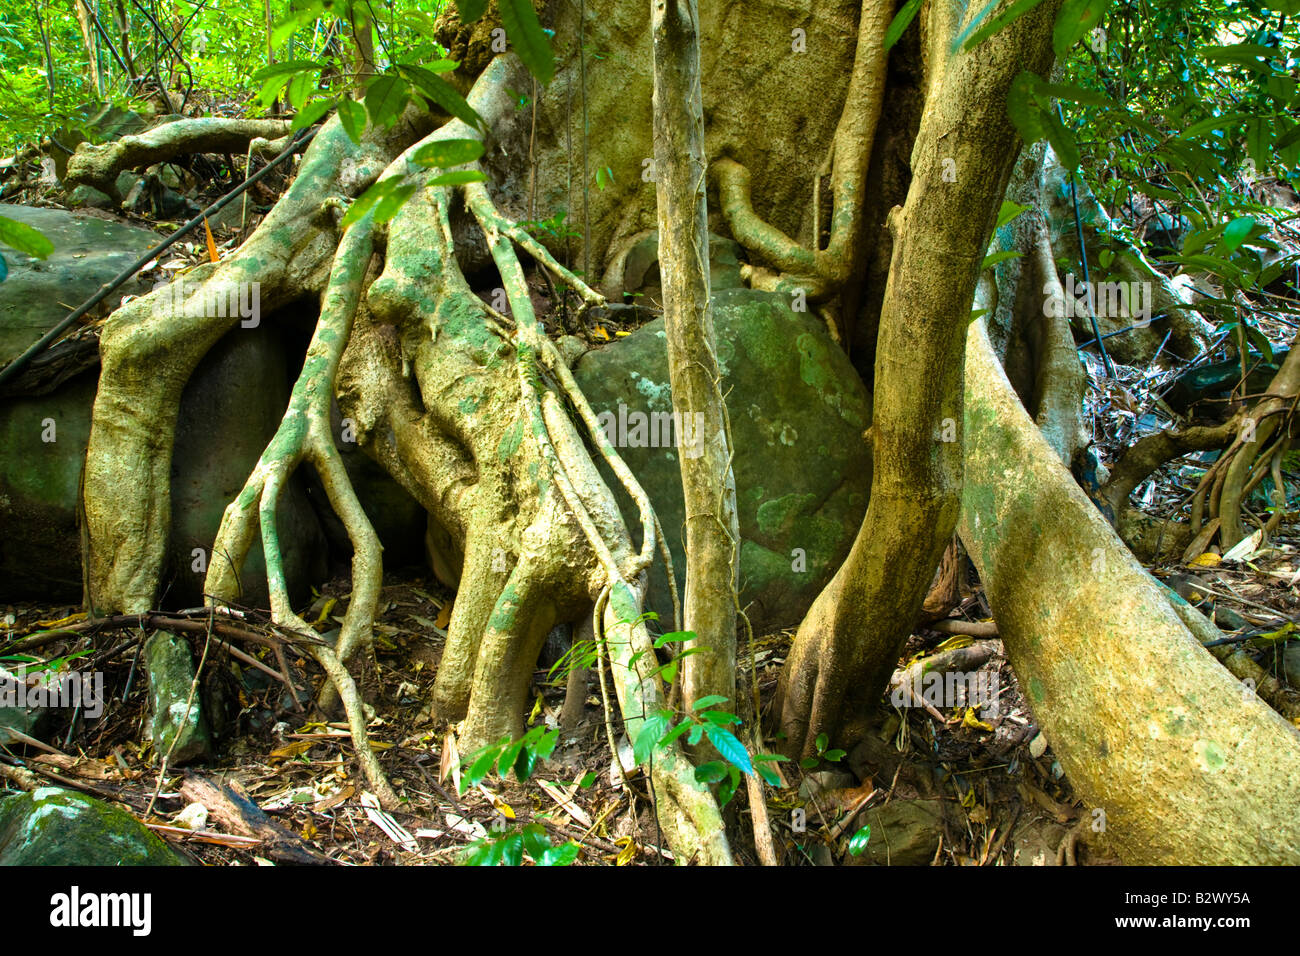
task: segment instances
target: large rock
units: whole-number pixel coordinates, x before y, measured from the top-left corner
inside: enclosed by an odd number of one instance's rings
[[[795,625],[845,557],[865,512],[870,483],[870,448],[862,435],[870,422],[870,398],[852,366],[815,316],[793,312],[783,297],[747,289],[731,289],[715,293],[713,314],[731,424],[741,537],[741,602],[756,630]],[[649,492],[670,545],[679,588],[684,588],[683,505],[677,437],[667,428],[672,407],[663,321],[658,319],[608,347],[584,355],[573,372],[597,413],[610,412],[614,443]],[[656,561],[647,603],[665,623],[672,621],[666,574]],[[630,529],[637,527],[634,506],[621,500]]]
[[[107,219],[60,210],[0,204],[0,214],[40,230],[54,245],[54,250],[46,260],[36,260],[5,247],[3,253],[9,268],[9,276],[0,284],[0,365],[6,365],[123,269],[160,240],[158,236],[147,230]],[[147,287],[141,282],[130,282],[112,294],[109,301],[118,302],[123,295],[140,293]]]
[[[257,328],[236,327],[206,355],[183,392],[172,465],[173,527],[160,603],[175,607],[200,603],[204,576],[223,509],[238,493],[281,420],[288,400],[292,359],[273,317],[265,316]],[[77,517],[78,493],[98,375],[93,370],[74,376],[45,395],[0,398],[0,570],[0,600],[78,601],[82,594],[80,530]],[[11,264],[10,278],[0,284],[0,364],[6,364],[154,241],[152,233],[58,210],[0,207],[0,213],[26,222],[48,235],[56,250],[44,263],[5,253]],[[298,475],[285,486],[279,503],[278,522],[287,579],[294,598],[302,598],[325,571],[325,539]],[[242,603],[266,606],[265,567],[258,541],[241,569]]]
[[[169,848],[163,841],[127,812],[105,802],[77,792],[50,787],[0,798],[0,866],[168,866],[187,865],[187,861]]]

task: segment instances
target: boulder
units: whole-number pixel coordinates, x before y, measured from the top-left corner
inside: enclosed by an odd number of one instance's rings
[[[870,397],[843,351],[831,340],[822,322],[810,314],[792,312],[786,297],[747,289],[728,289],[714,293],[713,310],[719,357],[731,424],[741,540],[740,599],[756,631],[796,624],[846,555],[865,512],[870,485],[870,447],[862,435],[870,423]],[[684,449],[671,418],[671,394],[662,318],[603,348],[585,354],[573,369],[576,378],[619,450],[650,494],[672,553],[679,589],[684,589],[683,508],[679,453],[689,450],[689,429]],[[665,625],[672,620],[672,607],[662,562],[655,562],[646,607],[657,612]],[[619,496],[629,528],[638,528],[635,507]]]
[[[157,761],[167,757],[169,766],[178,766],[185,763],[206,758],[211,753],[211,740],[206,719],[201,709],[201,692],[197,687],[191,695],[195,674],[194,661],[188,641],[180,635],[157,631],[147,640],[144,647],[144,665],[149,677],[150,691],[150,717],[149,730]]]
[[[129,813],[105,802],[78,792],[51,787],[43,787],[27,793],[0,797],[0,866],[185,866],[189,861],[179,855]]]
[[[237,326],[206,355],[183,392],[172,464],[172,533],[160,604],[175,607],[201,603],[203,579],[224,507],[237,495],[285,413],[294,361],[273,317],[265,316],[255,329]],[[78,521],[78,493],[97,384],[97,369],[92,367],[33,395],[0,397],[0,575],[0,600],[78,601],[82,596],[81,537]],[[156,241],[152,233],[108,221],[58,210],[0,207],[0,213],[38,228],[55,244],[55,252],[42,263],[7,251],[12,273],[0,286],[0,365],[6,364]],[[296,600],[326,573],[325,540],[299,474],[283,491],[277,512],[287,580]],[[241,569],[241,603],[266,606],[265,566],[258,541]],[[113,296],[148,291],[146,286],[129,284]]]

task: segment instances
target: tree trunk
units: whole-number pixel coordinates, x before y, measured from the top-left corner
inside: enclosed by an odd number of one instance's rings
[[[659,245],[672,399],[685,504],[687,559],[683,625],[696,636],[682,669],[685,706],[711,694],[735,699],[736,595],[739,531],[726,409],[722,397],[710,301],[709,253],[698,19],[696,0],[652,0],[654,67],[654,143]]]
[[[1048,1],[969,52],[950,59],[933,89],[912,156],[913,177],[905,206],[890,213],[893,254],[879,325],[873,405],[873,482],[867,513],[849,556],[802,622],[781,676],[778,712],[788,755],[813,756],[819,734],[835,735],[845,712],[875,703],[883,692],[957,522],[961,496],[963,343],[980,268],[1019,146],[1019,138],[1006,115],[1007,91],[1022,69],[1045,75],[1052,65],[1051,34],[1058,3]]]

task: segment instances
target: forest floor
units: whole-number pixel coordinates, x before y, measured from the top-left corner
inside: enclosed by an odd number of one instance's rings
[[[266,673],[210,646],[205,663],[205,693],[223,703],[225,727],[214,759],[201,769],[158,775],[156,755],[146,741],[147,695],[139,660],[141,628],[98,637],[96,666],[105,673],[105,714],[94,722],[75,720],[42,748],[12,744],[7,750],[49,780],[119,802],[152,826],[203,864],[250,865],[266,862],[261,842],[213,827],[187,835],[176,819],[188,804],[179,787],[185,773],[200,773],[240,790],[305,846],[343,865],[454,863],[497,826],[541,822],[555,844],[572,840],[581,847],[578,863],[667,864],[643,775],[632,769],[625,787],[608,747],[599,686],[591,679],[583,720],[529,783],[494,777],[458,793],[460,761],[453,734],[431,723],[427,709],[455,595],[418,568],[388,573],[376,620],[374,655],[362,665],[359,683],[375,714],[369,728],[384,769],[407,802],[397,812],[366,805],[345,723],[311,720],[283,682],[286,670],[305,704],[323,676],[305,654],[281,663],[264,647]],[[931,863],[964,865],[1051,864],[1075,860],[1075,843],[1093,819],[1078,801],[1030,713],[998,641],[983,671],[996,676],[999,707],[987,718],[971,707],[883,709],[879,728],[849,754],[812,772],[782,763],[783,787],[766,790],[776,845],[788,863],[853,862],[844,845],[871,812],[923,796],[946,804]],[[1300,612],[1300,540],[1290,514],[1264,547],[1236,562],[1212,553],[1151,570],[1233,632],[1289,631]],[[1095,356],[1085,351],[1092,374],[1087,406],[1103,459],[1173,420],[1160,396],[1184,364],[1157,371],[1120,366],[1114,380],[1102,376]],[[1179,511],[1208,462],[1193,456],[1166,466],[1134,495],[1145,511],[1165,517]],[[759,635],[740,649],[740,687],[755,677],[766,710],[794,632]],[[26,634],[77,619],[78,608],[23,604],[0,608],[0,652]],[[248,230],[218,230],[210,246],[201,233],[176,245],[153,264],[153,279],[235,248]],[[551,332],[578,333],[598,345],[628,331],[611,318],[582,326],[548,308],[540,280],[533,290]],[[542,667],[535,673],[533,718],[557,727],[566,681]],[[325,585],[307,617],[326,631],[345,609],[350,584],[342,577]],[[1300,656],[1287,668],[1283,642],[1255,639],[1249,646],[1266,671],[1300,685]],[[740,862],[755,863],[744,788],[728,808]],[[956,617],[988,621],[989,609],[969,567]],[[921,628],[909,643],[902,662],[963,639]],[[48,206],[55,196],[35,179],[8,200]],[[44,659],[84,649],[84,638],[41,649]],[[1279,326],[1269,336],[1284,344],[1294,333]],[[201,203],[216,197],[228,184],[193,197]],[[174,227],[146,217],[130,217],[137,224]],[[1106,862],[1080,849],[1078,863]],[[270,189],[257,203],[264,211],[275,198]],[[1300,490],[1287,481],[1288,508]]]

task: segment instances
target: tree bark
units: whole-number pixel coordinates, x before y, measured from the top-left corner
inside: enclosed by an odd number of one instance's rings
[[[873,481],[868,511],[848,557],[801,624],[780,680],[778,710],[788,755],[812,756],[820,733],[836,734],[844,715],[878,700],[886,685],[959,517],[963,464],[962,399],[965,332],[980,267],[1018,149],[1020,140],[1006,113],[1007,93],[1015,76],[1027,69],[1044,76],[1052,64],[1051,33],[1059,3],[1051,0],[948,64],[929,101],[913,153],[913,177],[905,205],[888,217],[894,245],[880,321],[873,404]]]
[[[685,506],[687,559],[684,610],[685,628],[697,634],[692,646],[702,651],[684,659],[683,687],[686,706],[707,695],[719,694],[735,702],[736,606],[739,531],[726,411],[722,396],[711,312],[703,118],[697,5],[695,0],[652,0],[654,67],[654,143],[661,264],[670,377]]]

